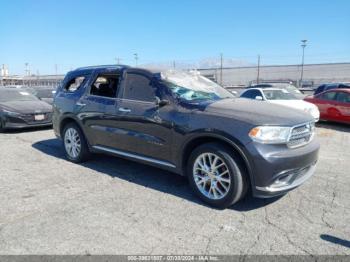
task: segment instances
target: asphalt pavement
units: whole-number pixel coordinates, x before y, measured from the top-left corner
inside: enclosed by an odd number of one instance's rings
[[[256,199],[249,197],[228,209],[219,210],[206,206],[193,195],[185,178],[161,170],[114,157],[99,155],[89,162],[82,164],[73,164],[65,159],[60,141],[56,139],[51,129],[29,130],[0,134],[0,255],[9,254],[271,254],[332,254],[350,254],[350,126],[335,124],[318,124],[317,132],[321,145],[320,157],[315,175],[302,186],[282,197],[271,199]]]

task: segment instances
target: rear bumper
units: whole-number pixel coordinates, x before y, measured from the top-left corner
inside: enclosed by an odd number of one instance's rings
[[[309,144],[298,148],[289,148],[284,145],[264,145],[256,143],[252,143],[247,146],[253,156],[251,159],[251,171],[252,192],[255,197],[265,198],[272,197],[284,194],[291,190],[292,190],[301,185],[313,175],[315,171],[318,158],[319,146],[317,139],[313,139]]]

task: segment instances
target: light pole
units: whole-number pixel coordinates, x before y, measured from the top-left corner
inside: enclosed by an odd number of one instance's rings
[[[301,40],[302,54],[301,72],[300,80],[299,85],[299,87],[302,87],[303,75],[304,65],[304,61],[305,47],[307,46],[306,42],[307,44],[307,40]]]
[[[220,84],[222,87],[223,83],[223,55],[224,54],[220,53]]]
[[[136,53],[134,53],[135,64],[137,67],[138,63],[138,58],[139,60],[138,55],[137,53]]]
[[[257,84],[259,84],[260,74],[260,55],[258,55],[258,60],[257,75]]]

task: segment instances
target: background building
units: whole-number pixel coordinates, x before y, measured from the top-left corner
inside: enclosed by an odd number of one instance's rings
[[[206,76],[224,86],[243,86],[248,85],[252,82],[258,80],[258,74],[260,81],[267,80],[288,80],[298,84],[301,74],[301,65],[276,65],[274,66],[260,66],[260,68],[255,66],[223,68],[203,69],[199,69],[202,75]],[[350,63],[329,63],[327,64],[310,64],[304,65],[303,82],[304,84],[311,83],[316,86],[322,83],[333,82],[350,82]]]

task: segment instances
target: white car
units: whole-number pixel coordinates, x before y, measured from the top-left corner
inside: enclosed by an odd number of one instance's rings
[[[320,113],[317,106],[311,103],[301,100],[297,99],[293,94],[284,89],[274,88],[249,88],[241,93],[240,97],[258,100],[264,101],[285,106],[299,110],[303,111],[312,115],[317,123],[319,121]]]

